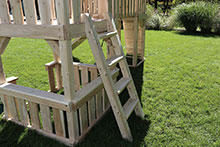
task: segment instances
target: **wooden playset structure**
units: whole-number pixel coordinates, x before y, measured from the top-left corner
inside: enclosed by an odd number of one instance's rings
[[[0,57],[0,96],[4,105],[4,118],[37,131],[45,135],[70,145],[77,143],[96,123],[107,111],[111,107],[113,111],[122,136],[125,139],[132,141],[132,136],[127,121],[131,113],[135,110],[136,115],[143,118],[143,114],[140,102],[129,69],[118,34],[121,28],[120,22],[117,29],[114,22],[124,21],[125,39],[128,52],[133,59],[133,65],[137,66],[138,57],[144,60],[144,32],[145,4],[146,0],[37,0],[38,4],[40,17],[37,20],[35,0],[23,0],[23,6],[21,0],[10,0],[11,12],[10,12],[7,0],[0,0],[0,55],[2,55],[12,37],[38,38],[46,40],[49,45],[53,49],[54,61],[45,65],[48,72],[50,91],[48,92],[22,86],[16,85],[17,77],[5,78],[1,56]],[[72,54],[72,50],[76,48],[86,39],[88,39],[96,64],[94,65],[73,62]],[[130,97],[123,107],[120,101],[119,95],[126,87]],[[100,40],[104,40],[108,46],[108,54],[105,58],[102,48],[100,44]],[[55,94],[56,92],[64,89],[64,95]],[[121,79],[117,79],[120,71],[123,75]]]

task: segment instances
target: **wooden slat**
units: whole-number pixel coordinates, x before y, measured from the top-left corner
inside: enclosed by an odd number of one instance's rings
[[[3,102],[4,106],[4,111],[5,117],[8,118],[6,119],[11,118],[11,113],[10,113],[7,99],[6,95],[0,94],[2,102]]]
[[[68,6],[69,4],[69,16],[71,20],[73,17],[73,11],[72,7],[73,9],[72,4],[72,0],[68,0],[69,2]]]
[[[63,116],[62,112],[63,114],[62,110],[60,113],[59,109],[53,108],[53,116],[55,128],[55,131],[58,136],[62,136],[65,137],[65,129],[63,121],[65,120],[63,120]]]
[[[6,80],[4,72],[2,60],[1,55],[0,57],[0,84],[2,84],[6,82]]]
[[[94,95],[92,99],[91,97],[91,100],[88,101],[89,117],[89,121],[91,126],[92,122],[96,119],[96,106],[95,105],[96,99]],[[92,69],[90,73],[91,82],[92,81],[96,79],[97,71],[98,73],[97,69]]]
[[[18,121],[19,120],[18,117],[18,113],[16,107],[15,98],[10,96],[7,96],[7,98],[9,109],[11,115],[11,119]]]
[[[6,0],[0,0],[0,15],[1,23],[6,24],[11,23],[9,12],[9,10],[8,5]]]
[[[81,135],[88,127],[88,118],[87,107],[87,103],[85,103],[79,110],[80,121]],[[88,76],[88,68],[84,67],[83,66],[81,72],[82,86],[83,86],[87,85],[89,81]]]
[[[23,124],[28,125],[30,124],[29,119],[29,118],[28,114],[25,100],[19,100],[17,101],[18,105],[18,108],[20,116],[20,119]]]
[[[73,23],[80,23],[81,21],[81,15],[80,4],[80,0],[72,0],[73,15]]]
[[[55,92],[56,91],[56,87],[55,82],[54,72],[53,68],[49,67],[48,70],[48,77],[49,81],[50,89],[51,92]]]
[[[108,97],[106,92],[104,88],[103,88],[102,92],[103,90],[103,98],[104,96],[103,101],[103,111],[104,111],[109,108],[110,105]]]
[[[55,6],[55,1],[53,0],[51,0],[51,4],[52,18],[55,19],[56,19],[56,15]]]
[[[137,105],[139,101],[137,100],[139,99],[133,99],[129,98],[129,99],[123,107],[123,108],[125,115],[125,116],[127,120]]]
[[[98,12],[98,0],[94,0],[94,13],[97,14]]]
[[[36,24],[37,21],[36,17],[36,13],[35,0],[23,0],[25,13],[26,20],[27,24]]]
[[[23,24],[24,23],[24,19],[22,9],[21,0],[12,0],[10,1],[11,7],[13,18],[13,20],[14,24]]]
[[[42,119],[43,129],[48,132],[52,133],[52,126],[51,117],[50,108],[48,106],[41,104],[40,106],[40,110]]]
[[[38,2],[40,14],[42,24],[51,24],[53,19],[52,16],[51,4],[51,0],[39,0]]]
[[[131,15],[135,16],[135,14],[136,10],[135,12],[136,8],[135,10],[136,4],[136,0],[133,0],[132,3],[132,8],[133,14]]]
[[[51,93],[50,93],[43,91],[30,88],[17,85],[7,83],[5,84],[0,85],[0,93],[5,94],[16,97],[18,97],[18,98],[30,101],[40,104],[49,105],[47,106],[53,107],[64,110],[69,111],[71,110],[70,105],[71,102],[69,100],[65,100],[64,97],[64,96]]]
[[[108,12],[108,1],[106,0],[99,0],[98,3],[98,13],[100,18],[104,17],[101,15],[105,13]]]
[[[115,85],[117,93],[120,94],[128,85],[131,81],[133,79],[129,78],[121,78]]]
[[[129,0],[129,16],[132,16],[132,0]]]
[[[29,108],[31,121],[31,125],[35,128],[40,129],[40,123],[39,114],[38,105],[36,103],[30,102],[29,103]]]
[[[114,66],[122,60],[124,59],[124,56],[119,56],[121,55],[117,56],[113,56],[106,60],[106,62],[109,67],[113,67]]]
[[[97,117],[100,117],[102,113],[103,109],[103,107],[102,102],[103,104],[102,90],[101,89],[97,92],[96,97],[96,113]],[[96,73],[98,72],[94,73],[94,75],[93,75],[96,80],[98,77],[98,73]]]
[[[129,0],[126,0],[126,15],[128,18],[129,14]]]
[[[114,32],[106,32],[99,34],[98,35],[99,39],[105,39],[110,38],[117,34],[117,31],[112,31]]]

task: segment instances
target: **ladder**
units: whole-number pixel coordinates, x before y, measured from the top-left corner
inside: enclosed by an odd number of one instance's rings
[[[95,60],[102,80],[103,84],[108,96],[109,100],[111,106],[122,136],[125,139],[132,142],[133,140],[129,126],[127,120],[133,111],[135,110],[136,115],[144,119],[144,114],[142,110],[138,95],[131,75],[123,50],[115,24],[110,14],[106,14],[105,17],[107,20],[107,27],[108,31],[100,34],[97,33],[93,24],[92,18],[87,14],[83,14],[83,20],[85,23],[85,28],[86,36],[89,42]],[[115,54],[116,55],[108,59],[105,59],[104,53],[99,41],[101,39],[109,39],[113,47]],[[115,83],[112,78],[111,73],[111,68],[114,68],[118,63],[123,76],[120,80]],[[119,95],[126,87],[130,97],[123,107],[120,101]]]

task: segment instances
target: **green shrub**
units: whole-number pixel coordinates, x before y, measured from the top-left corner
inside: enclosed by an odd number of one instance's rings
[[[196,32],[196,30],[198,26],[199,18],[198,8],[196,3],[192,3],[188,4],[183,4],[178,6],[177,8],[176,15],[176,19],[179,24],[185,27],[186,31],[191,32]]]
[[[174,26],[174,20],[172,16],[171,14],[171,16],[167,16],[159,14],[155,12],[154,13],[154,9],[151,5],[147,5],[147,9],[146,14],[147,15],[146,26],[147,29],[158,30],[162,30],[160,29],[167,30],[171,30]]]
[[[213,27],[215,32],[218,34],[220,34],[220,10],[219,10],[217,15],[215,16],[214,21]]]
[[[217,9],[217,5],[213,4],[209,2],[201,2],[197,3],[197,4],[199,16],[198,20],[199,26],[201,30],[202,33],[211,33],[212,28],[214,23],[214,19],[216,15]]]
[[[154,14],[154,9],[151,5],[147,4],[146,6],[146,10],[147,20],[146,21],[150,20],[151,18]]]
[[[154,14],[154,16],[153,14],[149,20],[147,20],[146,27],[148,29],[156,30],[160,30],[161,26],[162,20],[159,14]]]
[[[214,24],[214,19],[217,13],[218,7],[219,6],[215,3],[205,2],[200,1],[202,2],[196,2],[187,4],[183,4],[177,7],[176,15],[176,19],[181,25],[185,27],[185,29],[189,32],[196,32],[197,28],[200,27],[202,33],[210,33]]]

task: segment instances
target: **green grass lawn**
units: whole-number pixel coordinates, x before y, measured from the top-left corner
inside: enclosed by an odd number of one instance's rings
[[[114,117],[111,111],[95,126],[83,141],[77,146],[89,146],[93,147],[114,146],[152,146],[156,147],[161,146],[215,146],[220,146],[220,37],[212,36],[188,35],[183,33],[164,31],[146,31],[146,49],[145,53],[146,61],[143,65],[136,69],[132,69],[133,76],[140,96],[142,101],[144,112],[146,116],[146,120],[141,120],[134,115],[128,120],[134,137],[134,143],[127,142],[122,139]],[[12,76],[16,76],[20,78],[17,84],[43,90],[49,90],[47,76],[44,65],[46,63],[52,61],[52,52],[48,45],[43,40],[22,39],[18,38],[11,41],[3,57],[4,66],[7,77]],[[0,117],[0,146],[65,146],[55,141],[42,136],[37,133],[16,125],[12,123],[3,121]],[[85,63],[94,63],[91,51],[88,47],[88,43],[86,42],[73,52],[74,57]],[[124,39],[122,43],[124,47]]]

